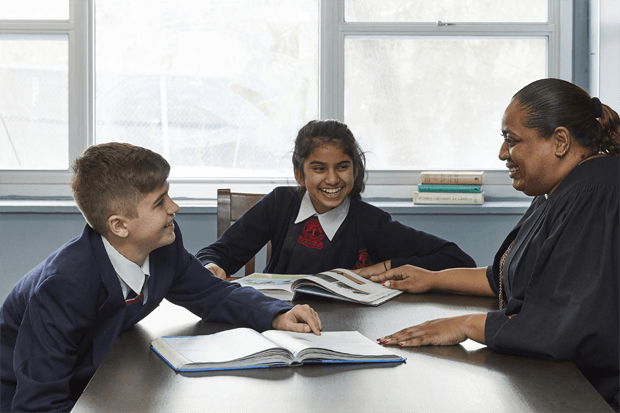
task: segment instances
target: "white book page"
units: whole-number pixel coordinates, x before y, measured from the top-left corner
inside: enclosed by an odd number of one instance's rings
[[[335,352],[345,354],[369,356],[376,356],[395,355],[390,351],[356,331],[326,332],[322,332],[320,336],[310,333],[296,333],[287,331],[269,330],[262,334],[274,342],[292,351],[295,356],[304,349],[311,348],[315,348],[326,349]]]
[[[275,274],[260,273],[254,273],[235,281],[233,281],[243,286],[250,286],[258,290],[283,290],[292,292],[291,287],[292,283],[296,280],[305,276],[303,275]]]
[[[162,337],[166,342],[176,350],[192,362],[197,363],[218,363],[240,359],[263,351],[279,347],[278,345],[264,337],[260,333],[248,328],[237,328],[213,334],[196,336]]]
[[[323,286],[328,289],[336,292],[346,297],[363,302],[371,302],[392,293],[393,290],[391,290],[378,283],[370,281],[346,269],[336,269],[329,271],[324,271],[323,273],[312,275],[305,277],[306,280],[311,280],[318,284]],[[293,289],[296,283],[303,283],[303,279],[293,284]]]

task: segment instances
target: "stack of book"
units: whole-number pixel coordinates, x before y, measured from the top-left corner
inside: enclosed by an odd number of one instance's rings
[[[483,171],[433,171],[433,172],[421,172],[421,184],[418,185],[418,190],[414,192],[413,200],[415,204],[482,204],[484,201],[484,194],[482,190],[483,176]]]

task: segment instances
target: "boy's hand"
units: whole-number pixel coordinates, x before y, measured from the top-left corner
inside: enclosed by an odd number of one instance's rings
[[[210,263],[205,265],[205,268],[209,270],[211,272],[217,277],[222,279],[226,279],[227,276],[225,271],[218,266],[218,265],[214,263]]]
[[[321,335],[322,325],[318,314],[309,305],[303,304],[305,305],[297,305],[287,312],[275,316],[272,322],[273,329],[305,333],[312,332],[317,335]]]

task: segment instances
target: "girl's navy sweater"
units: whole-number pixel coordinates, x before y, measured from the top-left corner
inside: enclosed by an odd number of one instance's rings
[[[390,260],[392,268],[406,264],[417,266],[431,270],[439,270],[456,267],[475,267],[475,261],[454,243],[412,228],[392,220],[390,214],[361,200],[360,196],[351,198],[349,213],[331,241],[325,236],[315,216],[294,225],[302,200],[293,187],[278,187],[268,194],[237,221],[213,244],[200,250],[196,255],[203,264],[215,263],[228,274],[234,274],[259,252],[268,241],[272,241],[272,255],[263,272],[281,274],[311,274],[338,268],[355,269]]]

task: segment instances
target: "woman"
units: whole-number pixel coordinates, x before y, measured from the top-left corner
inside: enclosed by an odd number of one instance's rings
[[[544,79],[528,85],[515,95],[505,112],[502,125],[503,143],[498,157],[505,161],[515,188],[535,198],[528,210],[500,247],[492,266],[478,269],[455,269],[436,272],[405,266],[369,278],[388,287],[418,293],[434,290],[499,297],[499,311],[430,321],[379,339],[380,343],[407,346],[456,344],[469,338],[484,344],[494,351],[551,360],[572,360],[610,405],[618,411],[619,373],[619,283],[619,221],[618,114],[580,88],[562,80]]]
[[[298,133],[292,158],[295,177],[299,185],[295,188],[280,187],[268,194],[237,221],[213,244],[199,251],[196,255],[202,263],[216,275],[222,278],[237,271],[268,242],[272,241],[272,256],[263,272],[281,274],[310,274],[337,268],[362,268],[375,264],[385,270],[395,266],[409,264],[434,270],[456,267],[474,267],[474,261],[453,243],[403,225],[392,220],[389,214],[361,200],[360,194],[364,191],[365,165],[364,155],[349,128],[343,123],[334,120],[310,121]]]

